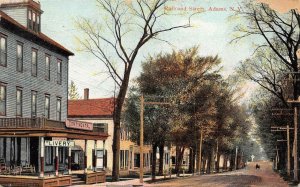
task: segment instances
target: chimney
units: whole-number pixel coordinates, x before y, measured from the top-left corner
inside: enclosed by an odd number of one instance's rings
[[[84,100],[88,100],[89,98],[89,88],[85,88],[84,91]]]

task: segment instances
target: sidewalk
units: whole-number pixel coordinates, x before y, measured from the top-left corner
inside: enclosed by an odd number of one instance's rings
[[[144,183],[142,184],[140,183],[139,178],[135,178],[137,179],[131,179],[122,181],[114,182],[107,182],[99,184],[86,185],[74,186],[75,187],[87,187],[91,186],[104,187],[126,187],[149,186],[153,186],[153,184]],[[184,177],[182,173],[180,176],[180,178],[182,178],[192,176],[192,174],[184,174]],[[147,177],[149,178],[144,178],[144,182],[152,180],[151,179],[151,177]],[[173,179],[179,178],[174,174],[170,177]],[[165,177],[163,176],[156,176],[156,179],[162,179]],[[166,179],[170,179],[170,178],[169,174],[167,177],[166,175]]]

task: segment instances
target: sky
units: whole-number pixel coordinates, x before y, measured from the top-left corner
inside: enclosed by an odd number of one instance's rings
[[[152,56],[161,52],[168,52],[175,50],[186,49],[196,45],[200,45],[199,55],[218,55],[222,60],[222,73],[225,77],[233,73],[236,66],[243,60],[250,57],[253,51],[251,40],[245,40],[236,44],[229,43],[234,37],[233,29],[240,20],[230,21],[229,17],[233,15],[241,6],[242,0],[172,0],[163,8],[177,15],[168,18],[165,24],[170,25],[181,23],[186,23],[188,16],[196,10],[200,10],[202,12],[192,17],[192,28],[176,30],[161,35],[160,38],[169,41],[172,45],[159,41],[153,41],[144,46],[137,58],[132,71],[131,78],[132,80],[140,74],[141,70],[141,63],[150,55]],[[105,67],[91,54],[79,50],[80,47],[75,37],[80,37],[80,33],[76,27],[75,22],[81,17],[98,20],[104,19],[95,0],[40,0],[41,5],[44,12],[41,19],[42,23],[42,32],[75,53],[75,56],[70,57],[69,66],[69,80],[73,80],[78,88],[79,93],[82,97],[84,88],[90,88],[90,98],[96,98],[109,97],[113,96],[114,85],[105,72]],[[297,0],[287,0],[290,1],[299,1]]]

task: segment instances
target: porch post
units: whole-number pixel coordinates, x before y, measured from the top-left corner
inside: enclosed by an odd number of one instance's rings
[[[68,174],[71,175],[72,174],[71,169],[71,147],[69,147],[68,150]]]
[[[58,159],[58,147],[55,147],[55,175],[58,176],[59,160]]]
[[[40,143],[40,175],[38,176],[43,177],[44,177],[44,154],[45,150],[44,141],[44,137],[39,137]]]
[[[150,152],[148,152],[148,168],[150,172],[151,166],[150,161],[151,163],[150,158],[151,160],[150,156],[151,158],[150,153]]]
[[[85,144],[84,157],[84,173],[87,173],[87,141],[85,138]]]
[[[106,158],[106,153],[105,140],[103,140],[103,168],[104,172],[106,168],[105,169],[107,161]]]
[[[97,140],[94,140],[94,151],[93,160],[93,164],[94,172],[98,171],[97,170]]]

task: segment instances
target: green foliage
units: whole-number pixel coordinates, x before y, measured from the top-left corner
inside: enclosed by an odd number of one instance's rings
[[[69,89],[68,97],[69,95],[69,99],[74,100],[78,100],[80,98],[77,87],[76,86],[74,82],[75,81],[71,81],[71,85],[70,83],[69,87],[68,91]]]
[[[149,105],[145,107],[144,117],[145,133],[145,140],[149,143],[169,142],[178,146],[189,147],[196,147],[200,133],[200,129],[204,129],[204,135],[205,143],[212,149],[218,140],[219,146],[219,150],[224,153],[229,152],[234,149],[236,145],[241,145],[250,139],[247,135],[250,126],[249,117],[245,109],[238,104],[235,97],[236,91],[219,73],[218,67],[221,61],[217,56],[213,57],[202,57],[198,55],[198,47],[194,47],[187,50],[179,51],[174,51],[169,54],[160,54],[155,57],[150,57],[143,65],[143,71],[137,80],[138,87],[131,89],[127,102],[124,117],[125,123],[130,126],[132,133],[132,140],[137,141],[139,138],[139,127],[140,123],[139,114],[139,95],[144,93],[146,101],[166,102],[170,103],[170,106],[161,106]]]

